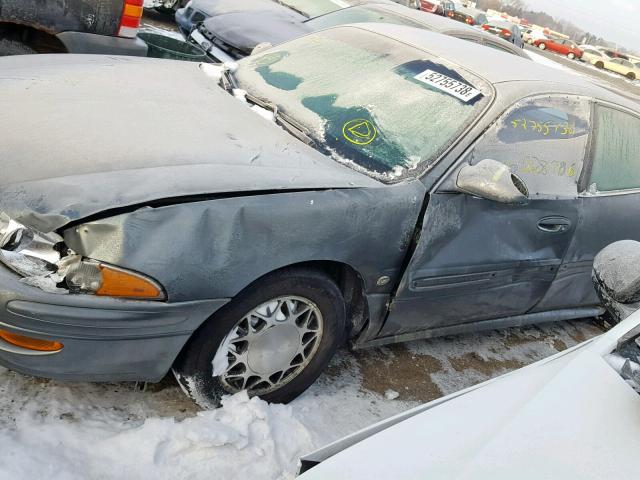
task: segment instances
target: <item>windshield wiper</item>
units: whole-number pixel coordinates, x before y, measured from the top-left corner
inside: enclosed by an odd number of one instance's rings
[[[232,92],[237,86],[235,79],[233,76],[231,69],[226,66],[223,66],[222,75],[220,82],[224,90],[228,92]]]
[[[301,123],[281,111],[278,106],[266,100],[256,97],[249,93],[246,93],[245,97],[248,102],[270,111],[273,113],[275,122],[289,133],[304,143],[312,147],[315,143],[308,131]]]
[[[296,12],[305,17],[308,19],[311,18],[309,14],[299,9],[280,0],[275,0],[276,2],[277,3]]]

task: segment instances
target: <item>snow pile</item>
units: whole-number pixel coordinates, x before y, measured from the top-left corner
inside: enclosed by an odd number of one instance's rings
[[[16,419],[16,429],[4,429],[0,434],[0,478],[24,479],[33,478],[52,478],[67,480],[140,478],[169,479],[255,478],[283,480],[294,477],[298,457],[314,449],[309,432],[293,415],[292,407],[278,405],[270,405],[256,398],[249,399],[245,392],[225,399],[220,410],[201,412],[195,417],[179,422],[169,418],[152,418],[137,426],[98,421],[72,422],[57,418],[44,418],[37,412],[30,409]]]

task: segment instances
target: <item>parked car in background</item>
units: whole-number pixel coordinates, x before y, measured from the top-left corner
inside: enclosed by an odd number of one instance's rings
[[[566,56],[570,59],[582,58],[583,51],[572,41],[567,39],[554,39],[550,38],[548,39],[541,39],[533,41],[533,45],[543,50],[548,50]]]
[[[255,31],[230,22],[223,17],[213,17],[200,24],[190,37],[194,41],[213,58],[219,61],[233,61],[248,55],[257,45],[266,43],[275,44],[297,37],[303,34],[335,26],[357,23],[387,23],[420,28],[464,39],[525,58],[530,58],[522,50],[505,41],[466,25],[461,25],[444,18],[413,10],[392,3],[384,4],[369,3],[369,4],[345,8],[308,20],[294,28],[287,29],[283,27],[263,32],[261,37],[255,36]]]
[[[142,4],[144,0],[71,0],[63,1],[17,0],[0,0],[0,56],[39,53],[88,53],[145,56],[147,52],[147,45],[136,36],[143,11]]]
[[[640,239],[640,176],[636,153],[640,148],[640,106],[575,75],[465,41],[412,27],[369,23],[331,28],[310,34],[227,65],[102,56],[23,56],[2,59],[0,109],[11,114],[0,117],[5,166],[0,185],[0,364],[19,372],[71,380],[158,381],[172,369],[187,393],[202,405],[216,405],[222,395],[246,390],[273,402],[288,402],[313,383],[341,344],[348,341],[357,348],[470,331],[592,316],[604,312],[591,282],[591,262],[601,247],[622,239]],[[171,136],[157,126],[158,118],[175,118]],[[136,132],[121,119],[136,115]]]
[[[524,48],[524,43],[522,38],[522,34],[519,27],[511,22],[499,21],[490,21],[481,27],[486,31],[494,35],[496,35],[520,48]]]
[[[393,0],[397,3],[406,7],[413,9],[420,9],[420,0]]]
[[[350,6],[367,3],[371,0],[191,0],[185,7],[177,10],[175,17],[179,31],[186,37],[201,22],[210,17],[225,16],[219,19],[222,23],[228,22],[241,28],[246,28],[247,32],[241,32],[248,36],[261,37],[264,31],[272,31],[282,29],[286,31],[293,31],[299,28],[299,24],[308,19]],[[395,3],[390,0],[376,0],[382,3]]]
[[[435,14],[442,16],[447,16],[449,12],[455,11],[457,5],[453,2],[444,0],[434,0],[430,1],[426,0],[420,0],[420,9],[425,12]]]
[[[487,23],[487,17],[484,11],[476,9],[471,8],[459,7],[452,11],[447,12],[447,16],[452,19],[473,26],[481,26]]]
[[[635,241],[607,247],[596,259],[594,278],[599,290],[623,298],[624,303],[613,300],[618,306],[612,310],[620,323],[605,334],[514,372],[434,401],[403,413],[337,441],[301,459],[300,480],[395,478],[410,479],[511,479],[515,478],[579,480],[630,479],[637,477],[637,452],[640,448],[640,423],[636,421],[640,412],[640,275],[640,245]]]
[[[581,46],[579,47],[583,52],[583,56],[582,54],[581,60],[587,63],[598,66],[598,68],[604,68],[604,62],[612,59],[602,51],[590,46]]]
[[[546,40],[547,36],[541,31],[537,29],[526,29],[523,33],[522,37],[524,42],[532,45],[535,40]]]
[[[597,61],[594,65],[601,68],[626,76],[628,79],[633,80],[640,78],[640,68],[635,64],[628,60],[620,58],[614,58],[610,59]]]
[[[170,14],[174,14],[179,8],[183,8],[190,0],[144,0],[144,4],[145,8],[153,8],[162,13]]]

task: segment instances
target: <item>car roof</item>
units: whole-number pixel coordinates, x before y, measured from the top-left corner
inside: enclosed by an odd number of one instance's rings
[[[405,17],[416,22],[423,24],[427,28],[435,32],[453,36],[466,36],[471,38],[484,39],[492,44],[502,46],[504,49],[524,58],[530,58],[526,54],[512,44],[498,37],[472,27],[460,22],[455,22],[445,17],[409,8],[399,4],[379,4],[372,1],[370,4],[360,6],[365,8],[369,7],[373,7],[388,11]]]
[[[448,41],[443,41],[441,34],[422,29],[397,25],[377,23],[360,23],[332,28],[357,28],[379,34],[423,50],[457,64],[493,84],[519,82],[524,83],[545,82],[557,93],[570,93],[587,95],[624,106],[640,113],[640,104],[612,91],[594,84],[585,77],[512,55],[508,55],[490,48],[453,37],[446,37]],[[563,87],[559,92],[559,85]]]

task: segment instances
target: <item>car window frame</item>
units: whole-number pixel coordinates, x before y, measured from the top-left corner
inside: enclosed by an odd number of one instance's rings
[[[511,103],[491,120],[489,124],[485,126],[475,139],[470,143],[433,184],[429,191],[430,194],[440,191],[445,186],[445,192],[458,191],[452,188],[447,188],[447,184],[451,184],[452,177],[461,167],[465,162],[472,151],[482,139],[488,130],[493,126],[519,103],[528,100],[544,99],[551,97],[569,97],[577,99],[582,99],[589,104],[589,115],[590,131],[582,163],[582,169],[579,177],[576,183],[576,193],[574,198],[578,198],[582,197],[581,181],[587,167],[587,163],[591,164],[593,159],[592,150],[594,146],[594,127],[593,122],[596,104],[597,100],[588,95],[573,93],[567,93],[551,92],[549,93],[538,93],[522,97]],[[425,173],[425,175],[429,173],[428,169]]]
[[[598,192],[589,192],[589,187],[591,184],[591,177],[595,158],[596,138],[595,132],[597,131],[598,125],[597,109],[600,107],[612,109],[629,115],[640,121],[640,112],[635,111],[617,104],[597,99],[594,99],[591,109],[592,131],[587,148],[588,155],[583,164],[583,169],[578,183],[579,189],[579,196],[587,198],[616,196],[636,194],[640,193],[640,186],[635,188]]]

